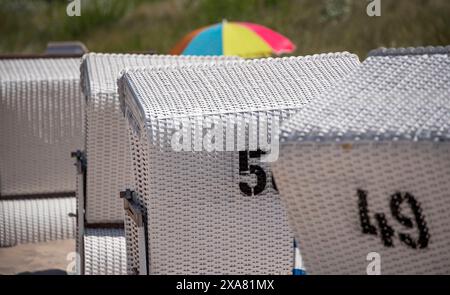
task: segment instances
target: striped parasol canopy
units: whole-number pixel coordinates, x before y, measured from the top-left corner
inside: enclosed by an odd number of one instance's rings
[[[170,53],[176,55],[217,55],[240,56],[246,58],[253,58],[290,53],[295,50],[295,45],[286,37],[262,25],[246,22],[230,22],[225,21],[209,26],[203,27],[193,31],[187,35],[177,43]]]

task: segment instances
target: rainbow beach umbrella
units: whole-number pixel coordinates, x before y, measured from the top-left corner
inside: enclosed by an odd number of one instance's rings
[[[191,32],[187,35],[172,49],[170,53],[176,55],[216,55],[239,56],[248,58],[252,58],[268,56],[274,54],[278,55],[286,53],[292,53],[295,49],[295,45],[286,37],[264,26],[252,23],[244,22],[230,22],[224,21],[221,23],[201,28]]]

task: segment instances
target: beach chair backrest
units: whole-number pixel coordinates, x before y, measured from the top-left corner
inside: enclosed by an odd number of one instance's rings
[[[306,57],[229,62],[221,65],[195,65],[180,67],[126,71],[119,81],[119,92],[124,114],[128,122],[134,170],[136,181],[131,192],[125,193],[128,267],[129,273],[174,274],[290,274],[294,261],[293,236],[268,163],[270,152],[277,152],[264,144],[272,142],[276,145],[277,126],[336,82],[359,64],[357,57],[347,53]]]
[[[308,274],[450,274],[450,230],[450,131],[450,48],[435,48],[386,49],[373,51],[360,67],[299,112],[282,126],[282,146],[279,161],[274,164],[275,177],[297,238]]]
[[[75,190],[76,182],[71,151],[83,148],[83,134],[82,127],[84,106],[79,83],[79,58],[14,58],[12,59],[0,59],[0,247],[9,247],[19,244],[33,242],[43,242],[52,240],[74,238],[75,220],[68,215],[75,212]]]
[[[72,58],[42,58],[38,59],[0,59],[0,196],[22,195],[63,194],[68,193],[73,195],[75,188],[75,172],[73,168],[73,161],[70,156],[71,151],[83,148],[82,126],[84,109],[84,101],[80,90],[79,79],[79,65],[80,59]]]
[[[104,223],[123,223],[123,204],[119,197],[119,193],[134,182],[131,163],[132,159],[129,152],[127,131],[125,121],[121,115],[117,89],[117,79],[123,69],[131,67],[142,67],[163,66],[194,63],[215,63],[237,59],[237,57],[204,57],[128,54],[113,54],[89,53],[84,56],[81,67],[81,80],[83,92],[87,101],[86,114],[86,148],[87,166],[86,201],[85,206],[87,223],[95,224]]]

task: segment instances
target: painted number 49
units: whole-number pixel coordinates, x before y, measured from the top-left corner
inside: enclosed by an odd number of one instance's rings
[[[420,249],[427,248],[429,243],[430,235],[421,205],[413,195],[407,192],[405,193],[397,192],[390,197],[390,211],[393,218],[406,229],[412,229],[416,228],[418,233],[416,237],[404,232],[399,232],[398,237],[401,242],[413,249]],[[388,219],[384,213],[375,213],[374,218],[375,222],[373,222],[369,213],[368,198],[368,194],[365,190],[357,190],[360,221],[363,233],[371,235],[379,235],[385,247],[394,247],[394,241],[395,231],[393,227],[389,225]],[[404,205],[409,206],[412,216],[403,213]]]

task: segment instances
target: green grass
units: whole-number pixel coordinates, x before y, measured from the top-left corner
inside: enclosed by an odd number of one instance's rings
[[[48,41],[79,40],[84,42],[91,51],[122,52],[136,52],[154,50],[159,53],[168,53],[172,46],[187,33],[201,26],[219,22],[223,19],[230,21],[248,21],[262,24],[276,30],[290,38],[297,46],[296,54],[301,55],[324,52],[345,50],[358,53],[363,59],[369,50],[382,46],[389,47],[431,45],[450,45],[450,0],[382,0],[382,16],[370,18],[366,13],[367,0],[174,0],[127,0],[83,0],[82,17],[67,17],[66,12],[66,0],[0,0],[0,53],[30,53],[43,52]]]

